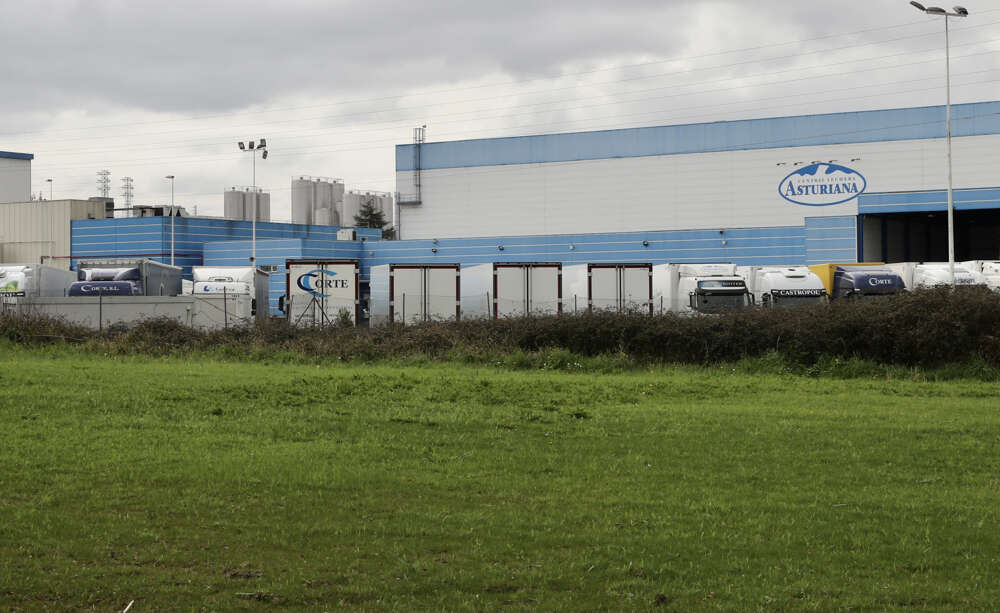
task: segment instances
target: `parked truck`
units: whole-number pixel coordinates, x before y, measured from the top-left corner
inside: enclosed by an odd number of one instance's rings
[[[6,264],[0,266],[0,297],[6,303],[11,303],[22,297],[46,297],[65,296],[70,286],[76,279],[76,272],[46,265],[30,264]]]
[[[889,295],[904,291],[905,286],[901,277],[882,263],[831,263],[808,266],[822,281],[831,300],[844,299],[861,299]]]
[[[981,282],[994,291],[1000,291],[1000,261],[978,260],[962,262],[963,266],[974,274],[978,275]]]
[[[325,327],[348,322],[356,326],[361,318],[360,299],[360,273],[358,260],[310,260],[288,259],[286,264],[285,295],[279,299],[279,310],[283,312],[291,325]]]
[[[255,267],[229,266],[217,266],[213,267],[192,267],[192,294],[196,296],[221,296],[227,299],[231,296],[235,312],[230,313],[227,308],[226,314],[239,320],[264,319],[268,316],[269,284],[269,274]]]
[[[800,305],[821,303],[827,301],[827,292],[821,279],[806,266],[773,267],[769,266],[745,266],[737,268],[737,274],[745,280],[748,289],[753,296],[755,303],[766,308],[780,308]]]
[[[562,274],[564,311],[575,313],[585,311],[607,310],[621,312],[644,313],[652,314],[652,263],[592,263],[564,266]]]
[[[951,285],[951,272],[949,263],[936,263],[904,262],[885,265],[900,276],[907,290],[945,285]],[[964,286],[985,285],[985,281],[979,273],[975,273],[963,264],[955,263],[954,268],[954,284]]]
[[[120,260],[92,260],[80,261],[77,266],[77,281],[70,286],[68,296],[119,295],[158,296],[176,296],[182,294],[182,268],[165,264],[149,259],[122,259]]]
[[[653,266],[654,305],[658,305],[661,311],[665,309],[677,313],[692,313],[711,314],[726,311],[746,309],[755,304],[743,278],[737,275],[735,265],[730,263],[670,264]]]

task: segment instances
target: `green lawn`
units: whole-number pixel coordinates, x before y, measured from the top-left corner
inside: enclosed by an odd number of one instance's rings
[[[69,349],[26,350],[0,345],[0,602],[2,610],[120,611],[134,598],[131,612],[212,610],[663,611],[997,610],[1000,594],[1000,385],[975,381],[937,383],[732,374],[689,367],[668,367],[617,374],[500,370],[456,364],[420,366],[288,365],[185,359],[106,358]]]

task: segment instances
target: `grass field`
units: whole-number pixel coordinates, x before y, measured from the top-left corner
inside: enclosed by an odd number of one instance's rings
[[[615,374],[501,370],[457,364],[325,366],[227,362],[198,358],[107,358],[66,348],[28,350],[0,345],[0,600],[3,610],[119,611],[135,599],[131,612],[261,610],[673,611],[996,610],[1000,594],[1000,385],[978,381],[927,382],[758,375],[690,367],[656,367]]]

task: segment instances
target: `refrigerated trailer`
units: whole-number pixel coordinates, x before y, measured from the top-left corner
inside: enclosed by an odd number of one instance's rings
[[[214,296],[226,299],[226,303],[234,305],[233,313],[226,307],[224,318],[232,318],[237,321],[263,320],[269,316],[268,302],[269,296],[269,274],[258,268],[238,266],[218,266],[208,267],[200,266],[192,268],[192,294],[199,297]]]
[[[531,262],[509,263],[505,262],[470,266],[461,269],[462,318],[489,317],[494,318],[557,314],[562,313],[562,264],[557,262]]]
[[[978,260],[962,262],[962,265],[977,275],[986,286],[991,289],[996,291],[1000,291],[1000,261]]]
[[[286,260],[286,293],[279,302],[279,309],[284,312],[290,324],[298,326],[326,326],[335,325],[345,316],[356,326],[360,316],[360,280],[358,260],[294,260]]]
[[[644,263],[629,263],[625,264],[603,263],[599,264],[573,265],[564,267],[562,273],[564,311],[571,312],[606,310],[621,312],[639,312],[653,314],[652,294],[653,290],[652,271],[652,264]]]
[[[176,296],[182,294],[182,268],[147,259],[110,259],[108,260],[83,260],[77,263],[78,281],[71,286],[69,294],[82,296],[97,294],[160,296]]]
[[[947,262],[939,263],[902,262],[889,264],[885,266],[900,276],[907,290],[945,285],[952,285],[951,267]],[[963,264],[954,263],[954,285],[966,286],[987,285],[979,272],[975,273]]]
[[[47,297],[66,296],[69,287],[76,279],[76,272],[50,266],[34,264],[6,264],[0,266],[0,301],[10,303],[21,297]]]
[[[370,271],[371,321],[372,325],[381,325],[390,322],[408,324],[432,321],[455,321],[461,318],[461,276],[459,264],[436,264],[392,264],[373,266]]]
[[[904,290],[905,286],[902,278],[883,264],[863,263],[832,263],[808,266],[822,280],[831,300],[846,299],[861,299],[895,294]]]

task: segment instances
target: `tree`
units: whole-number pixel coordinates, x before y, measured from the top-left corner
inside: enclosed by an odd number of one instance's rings
[[[382,229],[383,238],[388,239],[394,238],[395,234],[394,228],[390,226],[387,229],[386,226],[389,222],[385,219],[385,214],[381,209],[376,207],[376,198],[372,197],[367,199],[363,202],[359,211],[354,217],[354,223],[356,227],[375,228]]]

